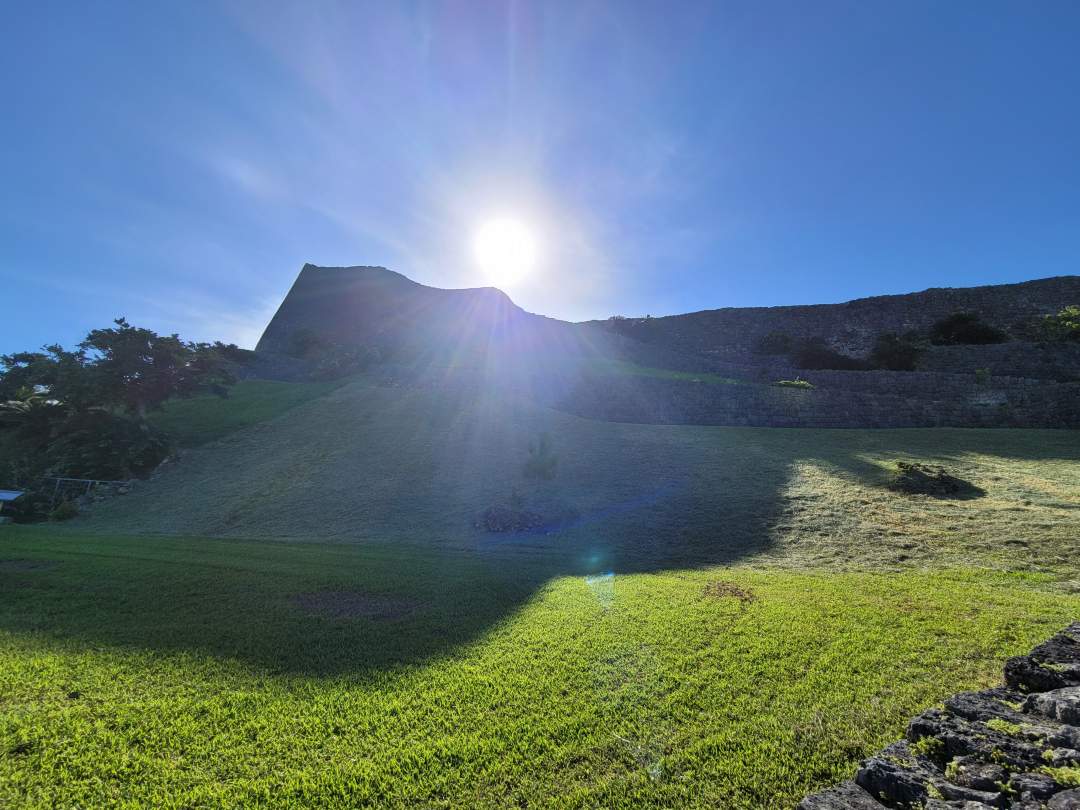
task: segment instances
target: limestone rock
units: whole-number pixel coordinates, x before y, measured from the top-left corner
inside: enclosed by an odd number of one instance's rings
[[[1048,801],[1047,806],[1048,810],[1080,810],[1080,789],[1073,789],[1058,794],[1054,796]]]
[[[838,786],[804,798],[798,805],[797,810],[882,810],[883,806],[862,788],[853,782],[845,782]]]
[[[1080,686],[1053,690],[1043,693],[1032,695],[1024,701],[1024,710],[1028,712],[1036,712],[1050,718],[1075,726],[1080,725]]]

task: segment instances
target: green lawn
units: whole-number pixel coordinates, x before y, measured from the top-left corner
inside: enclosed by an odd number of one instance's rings
[[[164,413],[191,449],[154,480],[66,525],[0,526],[0,807],[210,806],[585,807],[790,807],[805,793],[851,775],[858,759],[901,735],[910,716],[960,689],[997,684],[1005,657],[1024,651],[1080,615],[1080,434],[1074,431],[964,430],[772,430],[600,423],[478,391],[406,387],[358,379],[337,388],[246,382],[231,399],[178,402]],[[904,496],[887,489],[890,471],[901,458],[943,464],[984,491],[980,497],[958,500]],[[515,490],[553,522],[535,534],[492,536],[473,528],[476,513]],[[521,473],[529,444],[546,432],[560,460],[553,481],[531,481]]]
[[[561,574],[537,555],[440,553],[400,547],[246,542],[222,539],[95,537],[43,528],[3,528],[0,543],[0,806],[431,806],[659,806],[790,807],[804,792],[849,775],[858,759],[898,735],[911,715],[957,689],[994,683],[1006,655],[1020,653],[1080,613],[1080,596],[1063,594],[1048,575],[947,570],[883,574],[717,567],[591,578]]]

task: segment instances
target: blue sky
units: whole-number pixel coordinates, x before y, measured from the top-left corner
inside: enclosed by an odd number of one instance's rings
[[[716,307],[840,301],[866,295],[1020,280],[1078,272],[1080,251],[1080,8],[1077,2],[677,2],[321,2],[23,3],[6,6],[0,37],[0,352],[70,342],[119,315],[164,332],[252,344],[302,264],[382,264],[436,287],[487,285],[470,253],[472,233],[489,217],[510,215],[528,224],[540,245],[539,264],[509,292],[526,309],[568,319],[677,312]]]

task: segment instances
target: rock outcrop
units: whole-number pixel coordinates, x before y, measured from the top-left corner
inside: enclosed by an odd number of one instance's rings
[[[930,709],[911,721],[906,738],[862,762],[853,780],[803,799],[798,810],[870,810],[877,808],[924,808],[928,810],[1006,808],[1013,810],[1080,810],[1080,622],[1076,622],[1026,655],[1010,659],[1005,666],[1005,685],[997,688],[954,695],[940,708]]]

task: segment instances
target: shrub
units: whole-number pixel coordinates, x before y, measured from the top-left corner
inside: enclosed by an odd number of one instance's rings
[[[64,500],[49,513],[49,519],[57,522],[69,520],[75,517],[80,513],[75,503],[69,500]]]
[[[335,344],[328,346],[323,354],[319,358],[315,367],[310,373],[310,379],[318,381],[328,381],[365,371],[381,359],[379,351],[375,348],[363,347],[349,348]]]
[[[912,371],[916,368],[918,359],[922,352],[922,348],[911,335],[900,336],[894,333],[883,333],[877,338],[869,356],[870,363],[877,368],[901,371]]]
[[[780,380],[775,382],[774,385],[781,387],[795,388],[800,389],[813,389],[815,386],[810,382],[797,377],[795,380]]]
[[[1080,341],[1080,305],[1072,305],[1064,308],[1055,315],[1045,315],[1040,323],[1038,332],[1041,339],[1052,342]]]
[[[51,510],[50,495],[38,490],[30,490],[6,506],[3,513],[6,517],[11,517],[15,523],[33,523],[43,521],[47,519]]]
[[[980,385],[989,385],[991,378],[990,368],[979,368],[974,371],[976,383]]]
[[[310,358],[327,346],[326,341],[313,330],[305,327],[297,330],[290,335],[286,353],[291,356],[300,359]]]
[[[978,314],[971,312],[957,312],[936,322],[930,329],[930,341],[936,345],[982,345],[1006,342],[1009,338],[1004,332],[982,321]]]
[[[754,345],[752,350],[755,354],[776,356],[789,354],[792,350],[795,342],[791,335],[780,331],[772,331],[757,340]]]
[[[795,365],[799,368],[817,370],[865,370],[869,368],[869,364],[862,360],[838,352],[828,346],[823,338],[818,337],[809,339],[794,347],[790,356]]]
[[[558,462],[558,458],[552,450],[550,438],[547,433],[542,433],[537,442],[531,442],[528,449],[529,457],[524,465],[523,472],[526,477],[535,479],[550,480],[554,478]]]
[[[101,411],[91,411],[75,415],[65,422],[62,433],[51,443],[45,455],[50,475],[109,480],[122,480],[148,475],[167,457],[170,451],[170,444],[163,433],[150,425]]]

